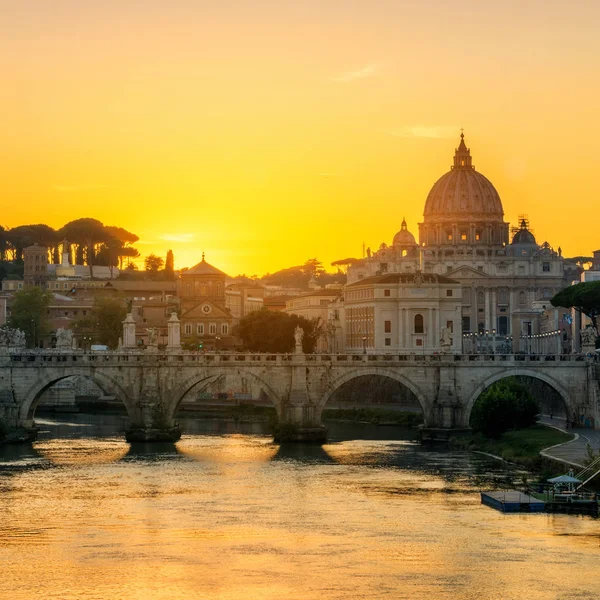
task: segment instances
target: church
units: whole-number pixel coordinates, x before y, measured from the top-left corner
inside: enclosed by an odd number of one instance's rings
[[[447,286],[450,279],[459,285],[460,309],[460,328],[463,335],[484,333],[514,340],[513,350],[518,352],[519,336],[533,334],[538,313],[534,308],[540,301],[547,301],[565,285],[561,248],[555,251],[549,243],[538,244],[526,218],[521,218],[518,226],[513,228],[505,221],[501,199],[493,184],[474,167],[470,150],[461,134],[451,168],[436,181],[426,199],[422,222],[418,224],[418,244],[404,219],[390,246],[383,242],[377,251],[368,250],[365,257],[348,268],[348,289],[387,274],[430,274],[444,277]],[[440,332],[433,332],[433,337],[438,337]]]

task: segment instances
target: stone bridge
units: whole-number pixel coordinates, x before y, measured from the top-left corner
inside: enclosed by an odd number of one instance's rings
[[[377,375],[398,381],[413,392],[423,409],[426,430],[447,431],[468,428],[471,410],[480,393],[496,381],[514,375],[524,375],[544,381],[561,395],[569,418],[577,420],[583,418],[596,425],[599,421],[598,365],[575,355],[339,355],[307,355],[156,353],[130,351],[85,354],[80,351],[22,352],[0,354],[0,418],[11,427],[33,428],[35,410],[43,391],[62,379],[76,375],[90,377],[108,394],[118,397],[124,403],[132,424],[127,436],[131,440],[154,440],[177,439],[181,433],[175,421],[176,412],[184,396],[195,386],[207,385],[222,377],[242,377],[257,384],[265,391],[276,409],[280,422],[295,424],[300,440],[323,437],[321,414],[332,394],[344,384],[362,375]]]

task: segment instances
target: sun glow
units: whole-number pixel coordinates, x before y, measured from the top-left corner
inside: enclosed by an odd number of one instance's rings
[[[232,275],[270,272],[316,256],[326,264],[345,256],[360,256],[362,247],[390,243],[404,216],[415,235],[427,193],[436,179],[449,169],[460,127],[464,127],[478,167],[496,185],[508,220],[515,224],[518,214],[526,209],[540,239],[562,247],[565,255],[589,254],[599,244],[592,224],[565,229],[563,220],[588,213],[600,146],[600,129],[595,99],[599,94],[600,40],[591,27],[600,17],[600,6],[579,1],[575,11],[555,2],[545,3],[542,21],[537,1],[515,8],[475,2],[462,11],[440,0],[424,5],[385,2],[351,3],[342,18],[334,3],[251,1],[206,6],[192,1],[133,0],[126,4],[7,0],[0,9],[0,53],[12,59],[5,65],[0,110],[7,116],[0,147],[4,195],[3,226],[8,227],[39,221],[57,227],[77,217],[93,217],[139,234],[141,254],[175,252],[176,267],[193,265],[205,250],[211,262]]]

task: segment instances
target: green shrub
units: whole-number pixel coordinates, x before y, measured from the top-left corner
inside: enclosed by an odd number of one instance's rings
[[[492,385],[480,395],[473,408],[471,416],[471,427],[489,437],[497,438],[503,433],[512,429],[523,429],[535,424],[536,416],[539,411],[538,405],[527,388],[513,378],[508,378]]]

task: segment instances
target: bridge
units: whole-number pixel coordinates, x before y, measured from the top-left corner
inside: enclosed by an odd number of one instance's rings
[[[569,418],[578,421],[585,420],[596,426],[600,421],[599,365],[576,355],[437,354],[433,355],[373,354],[260,354],[126,351],[98,353],[85,353],[79,350],[38,352],[21,350],[0,353],[0,420],[12,428],[33,428],[36,408],[44,391],[62,379],[73,376],[89,376],[107,394],[113,395],[123,402],[131,421],[127,437],[131,441],[176,440],[182,434],[175,419],[180,402],[192,388],[200,389],[223,377],[243,377],[262,388],[276,409],[280,423],[294,424],[298,440],[325,439],[320,415],[332,396],[344,383],[365,375],[377,375],[395,380],[410,389],[422,407],[426,431],[450,432],[468,427],[472,408],[479,395],[493,383],[510,376],[523,375],[543,381],[559,393]]]

